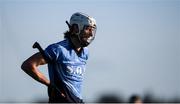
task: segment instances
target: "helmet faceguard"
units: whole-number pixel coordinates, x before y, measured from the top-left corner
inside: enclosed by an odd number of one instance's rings
[[[96,32],[97,26],[96,28],[96,23],[95,19],[85,14],[79,12],[75,13],[71,16],[70,20],[70,24],[69,24],[66,22],[70,28],[72,25],[77,25],[78,29],[78,32],[76,33],[74,33],[78,36],[80,43],[82,46],[83,47],[87,46],[94,40]],[[88,26],[89,28],[90,26],[91,30],[90,36],[86,37],[86,32],[85,32]]]
[[[79,39],[83,47],[87,46],[94,40],[96,32],[96,28],[95,28],[91,26],[84,26],[83,30],[81,31],[79,35]],[[87,29],[90,28],[90,29],[89,33],[84,32],[89,30]]]

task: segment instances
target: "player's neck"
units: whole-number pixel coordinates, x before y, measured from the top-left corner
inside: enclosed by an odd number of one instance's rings
[[[79,55],[81,53],[82,49],[81,47],[77,48],[74,49],[77,54]]]
[[[81,49],[81,47],[77,48],[75,49],[78,53]]]

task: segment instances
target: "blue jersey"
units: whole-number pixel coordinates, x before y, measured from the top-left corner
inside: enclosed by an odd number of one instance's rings
[[[85,71],[86,62],[88,58],[88,51],[87,47],[84,47],[79,55],[77,55],[70,42],[68,39],[66,39],[62,41],[48,46],[45,50],[45,55],[53,62],[49,63],[48,64],[48,68],[50,81],[51,83],[56,85],[59,79],[60,80],[61,80],[66,87],[67,87],[70,92],[79,98],[82,99],[81,95],[81,91],[82,85],[83,75]]]

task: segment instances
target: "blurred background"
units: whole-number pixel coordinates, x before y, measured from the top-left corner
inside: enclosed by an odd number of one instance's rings
[[[47,90],[45,86],[35,81],[23,72],[20,67],[23,61],[33,54],[37,52],[37,50],[32,48],[32,44],[37,41],[45,48],[50,44],[63,40],[63,34],[68,28],[65,21],[70,19],[71,15],[76,12],[84,12],[94,17],[97,22],[97,29],[96,38],[89,47],[90,53],[86,71],[84,78],[82,94],[85,102],[129,102],[132,96],[139,96],[143,102],[180,102],[180,0],[97,0],[18,0],[0,0],[0,102],[48,102]],[[47,65],[39,67],[40,71],[48,77]]]

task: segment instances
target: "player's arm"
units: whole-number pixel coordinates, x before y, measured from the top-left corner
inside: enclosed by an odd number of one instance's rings
[[[42,73],[38,70],[38,66],[41,65],[47,64],[47,63],[44,59],[42,55],[38,52],[38,53],[35,54],[30,57],[26,60],[25,60],[21,66],[22,70],[32,77],[32,78],[45,85],[48,86],[50,85],[50,81],[42,74],[44,73]]]

